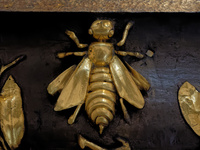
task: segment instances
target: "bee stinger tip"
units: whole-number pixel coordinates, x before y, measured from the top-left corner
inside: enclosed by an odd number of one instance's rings
[[[104,127],[101,123],[99,126],[100,131],[99,131],[100,133],[101,135],[104,129]]]

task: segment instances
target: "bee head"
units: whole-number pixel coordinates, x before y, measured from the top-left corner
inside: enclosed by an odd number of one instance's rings
[[[89,34],[92,35],[93,35],[94,38],[98,40],[107,40],[114,35],[114,23],[112,21],[108,20],[97,20],[93,22],[89,30]]]

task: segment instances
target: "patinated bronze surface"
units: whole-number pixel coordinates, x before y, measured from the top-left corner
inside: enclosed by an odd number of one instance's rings
[[[0,0],[0,10],[3,11],[29,11],[38,12],[36,11],[43,12],[199,12],[200,10],[200,4],[199,0],[108,0],[86,0],[82,1],[78,0],[27,0]]]
[[[139,90],[148,90],[150,87],[150,85],[146,79],[136,71],[128,64],[128,70],[118,57],[117,55],[126,56],[126,55],[133,56],[141,59],[145,56],[137,52],[116,51],[114,48],[114,44],[107,42],[114,34],[114,25],[112,21],[108,20],[95,20],[92,24],[89,30],[89,34],[91,34],[97,41],[90,44],[87,52],[73,52],[59,53],[57,56],[61,58],[71,55],[79,56],[86,55],[76,68],[75,71],[73,66],[66,70],[53,81],[49,85],[47,89],[50,95],[54,95],[56,92],[61,91],[60,95],[54,109],[55,111],[59,111],[71,108],[71,107],[78,106],[72,116],[68,119],[68,123],[73,124],[82,105],[85,103],[85,109],[89,117],[95,124],[99,126],[99,133],[102,134],[103,130],[112,121],[115,114],[115,107],[117,99],[117,93],[119,96],[120,102],[123,113],[125,118],[127,122],[130,122],[130,118],[127,111],[123,101],[125,100],[132,105],[140,109],[144,107],[144,99]],[[87,44],[81,44],[76,36],[74,32],[67,30],[66,34],[74,41],[78,48],[84,48],[88,46]],[[123,46],[127,37],[129,30],[134,23],[130,22],[126,26],[123,36],[121,41],[116,44],[119,46]]]
[[[177,98],[178,91],[182,84],[187,80],[198,90],[200,89],[200,78],[198,68],[200,68],[200,53],[199,49],[200,45],[200,14],[198,13],[30,13],[13,13],[1,12],[0,45],[0,57],[3,64],[7,64],[17,56],[23,54],[27,54],[27,59],[1,75],[0,84],[2,87],[11,73],[22,90],[22,95],[25,118],[25,133],[18,150],[80,150],[77,135],[80,134],[88,140],[104,148],[110,149],[121,146],[121,143],[115,140],[116,137],[124,137],[129,143],[131,149],[144,149],[153,150],[157,149],[184,150],[192,150],[200,148],[200,140],[187,123],[183,117]],[[113,43],[117,43],[122,39],[123,31],[129,20],[133,20],[135,23],[132,29],[130,30],[125,43],[122,47],[115,47],[117,51],[139,52],[145,54],[148,49],[155,53],[153,57],[140,59],[130,56],[120,57],[124,60],[133,68],[145,77],[151,85],[151,87],[147,94],[143,93],[145,100],[145,106],[142,110],[138,110],[124,100],[124,103],[130,116],[130,125],[124,120],[120,102],[116,106],[116,111],[114,119],[100,136],[98,132],[98,127],[91,123],[83,106],[74,124],[68,125],[68,119],[74,111],[73,108],[58,112],[54,112],[54,106],[59,95],[52,96],[48,94],[46,88],[50,82],[69,67],[79,63],[82,58],[72,55],[59,60],[55,55],[60,52],[82,52],[89,49],[79,49],[73,41],[65,34],[66,28],[75,32],[81,43],[90,43],[96,40],[90,35],[88,35],[88,29],[95,18],[115,20],[115,33],[109,42]]]

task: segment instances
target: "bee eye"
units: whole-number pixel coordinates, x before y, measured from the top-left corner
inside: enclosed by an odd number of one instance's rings
[[[102,22],[98,21],[96,23],[95,21],[92,25],[92,27],[96,27],[100,25],[99,24]]]
[[[104,25],[105,27],[109,27],[111,25],[110,22],[105,22]]]
[[[100,23],[101,25],[101,21],[100,21],[96,23],[96,25],[97,27]]]

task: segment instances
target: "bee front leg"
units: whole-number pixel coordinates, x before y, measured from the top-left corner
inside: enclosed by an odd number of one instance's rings
[[[130,124],[130,117],[125,106],[123,102],[123,98],[120,98],[120,102],[122,109],[122,110],[124,114],[124,118],[128,124],[129,122]]]
[[[68,53],[62,52],[57,54],[58,59],[59,58],[63,58],[70,55],[81,56],[87,55],[85,54],[88,52],[85,51],[83,52],[66,52]]]
[[[78,114],[78,112],[79,112],[82,105],[83,104],[79,104],[74,112],[70,117],[68,120],[68,124],[73,124]]]
[[[73,31],[66,30],[66,32],[65,32],[76,44],[78,48],[84,48],[88,46],[88,44],[81,44],[79,41],[79,40]]]
[[[129,30],[133,25],[133,22],[129,22],[126,26],[126,27],[123,33],[123,36],[121,41],[117,43],[117,46],[123,46],[126,40]]]

